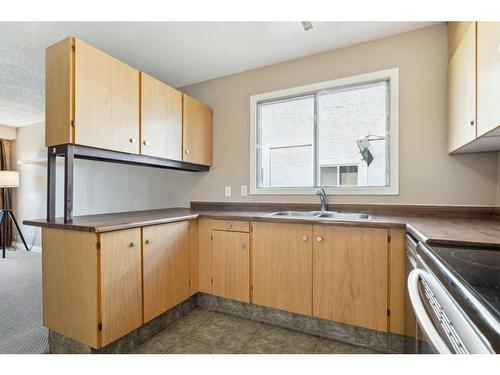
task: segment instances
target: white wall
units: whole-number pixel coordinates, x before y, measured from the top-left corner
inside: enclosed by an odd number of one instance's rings
[[[79,215],[180,206],[189,206],[188,196],[206,173],[193,173],[125,165],[76,160],[74,180],[74,216]],[[41,218],[46,217],[46,163],[45,132],[44,122],[18,128],[17,138],[13,150],[13,168],[20,171],[20,186],[14,193],[14,208],[19,220]],[[63,199],[63,167],[62,158],[57,167],[57,215],[62,217]],[[40,244],[40,230],[33,227],[23,226],[23,231],[29,243]]]

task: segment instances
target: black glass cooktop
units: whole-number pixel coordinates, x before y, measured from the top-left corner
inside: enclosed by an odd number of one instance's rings
[[[481,298],[485,302],[494,310],[495,315],[500,316],[500,249],[453,247],[444,247],[432,246],[432,250],[450,267],[452,271],[466,282]]]

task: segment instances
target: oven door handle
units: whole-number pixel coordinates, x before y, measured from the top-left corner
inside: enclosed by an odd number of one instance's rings
[[[451,354],[450,350],[434,326],[431,319],[428,315],[420,296],[418,285],[420,277],[433,286],[436,286],[432,279],[431,275],[427,272],[421,269],[413,269],[408,276],[408,290],[410,299],[418,322],[429,340],[431,345],[441,354]]]

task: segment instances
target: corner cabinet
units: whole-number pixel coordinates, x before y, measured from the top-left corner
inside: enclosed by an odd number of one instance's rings
[[[500,22],[449,22],[448,28],[448,152],[455,153],[494,151],[500,150],[500,112],[498,104],[500,100]]]
[[[206,166],[210,166],[212,162],[212,110],[208,106],[154,78],[133,68],[78,39],[69,37],[47,48],[46,53],[46,146],[73,144],[107,150],[153,157]],[[140,163],[147,164],[147,158]]]
[[[207,106],[193,98],[183,93],[183,156],[182,160],[186,162],[210,166],[212,163],[212,110]]]
[[[164,312],[190,297],[189,246],[190,223],[186,221],[177,222],[146,227],[143,228],[143,274],[144,296],[144,322],[149,321]]]

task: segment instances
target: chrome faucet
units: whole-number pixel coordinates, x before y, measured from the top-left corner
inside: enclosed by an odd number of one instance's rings
[[[320,203],[321,215],[327,214],[326,213],[327,209],[326,204],[326,193],[324,188],[319,188],[316,193],[316,195],[319,195],[320,199]]]

